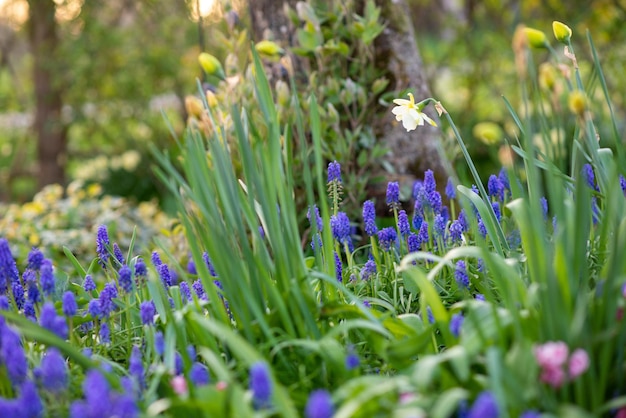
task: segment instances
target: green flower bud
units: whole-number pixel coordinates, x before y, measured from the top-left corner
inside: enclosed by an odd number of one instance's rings
[[[553,32],[556,39],[560,42],[567,45],[572,35],[572,31],[570,27],[558,21],[553,21]]]
[[[545,48],[548,44],[548,42],[545,33],[539,30],[534,29],[530,28],[523,28],[526,35],[529,45],[534,48]]]

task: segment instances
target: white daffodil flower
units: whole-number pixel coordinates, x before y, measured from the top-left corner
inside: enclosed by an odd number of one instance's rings
[[[392,109],[392,112],[395,116],[397,121],[402,121],[404,128],[408,131],[415,130],[418,125],[421,126],[426,122],[435,127],[438,125],[433,120],[420,110],[419,106],[415,104],[413,93],[408,93],[410,100],[400,99],[394,99],[393,101],[397,106]]]

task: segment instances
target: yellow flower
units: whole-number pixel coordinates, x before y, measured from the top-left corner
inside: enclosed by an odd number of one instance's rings
[[[539,30],[533,29],[527,27],[523,29],[526,35],[529,45],[534,48],[545,48],[548,44],[548,42],[545,33]]]
[[[486,145],[494,145],[500,142],[503,136],[502,130],[498,124],[491,122],[480,122],[474,126],[473,131],[473,135]]]
[[[268,40],[264,40],[259,42],[255,46],[255,48],[260,55],[266,57],[271,58],[284,55],[285,51],[280,46],[273,42]]]
[[[215,76],[222,80],[225,80],[224,72],[221,64],[219,60],[214,56],[210,54],[202,52],[204,53],[199,54],[198,59],[199,62],[204,71],[209,75]]]
[[[585,93],[579,90],[574,90],[576,91],[571,92],[568,98],[568,105],[571,112],[577,115],[582,115],[585,111],[587,107],[587,99]]]
[[[421,112],[420,106],[414,102],[414,97],[412,93],[408,93],[410,100],[400,99],[394,99],[393,101],[397,106],[392,109],[392,112],[395,116],[397,121],[402,121],[404,128],[408,131],[414,130],[418,125],[421,126],[426,122],[433,126],[437,126],[435,122],[425,114]]]
[[[556,39],[560,42],[567,45],[572,35],[572,31],[570,27],[558,21],[553,21],[553,32]]]

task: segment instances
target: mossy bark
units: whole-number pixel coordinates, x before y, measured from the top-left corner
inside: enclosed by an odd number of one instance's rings
[[[410,132],[406,131],[400,122],[396,121],[390,109],[379,116],[374,126],[378,139],[390,149],[388,159],[396,173],[384,173],[388,181],[398,181],[405,186],[411,186],[414,180],[422,178],[425,170],[429,169],[433,170],[439,186],[443,188],[449,174],[450,165],[443,152],[441,128],[426,125]],[[408,7],[405,0],[388,1],[384,0],[376,0],[376,4],[381,10],[381,16],[386,26],[384,32],[375,40],[375,52],[377,65],[381,66],[390,81],[390,88],[398,91],[408,89],[414,92],[416,102],[432,96],[424,75],[422,59],[417,45]],[[379,203],[384,204],[384,195],[386,183],[373,188],[373,193]],[[434,108],[431,106],[424,110],[441,127],[439,119]]]

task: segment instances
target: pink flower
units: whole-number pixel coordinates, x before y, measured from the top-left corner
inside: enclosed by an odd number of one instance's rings
[[[618,410],[616,415],[615,418],[626,418],[626,408],[624,407]]]
[[[566,376],[564,372],[561,367],[544,367],[540,376],[540,380],[545,383],[555,388],[559,388],[565,381]]]
[[[180,376],[176,376],[171,379],[170,384],[172,388],[176,394],[181,395],[186,394],[188,389],[187,386],[187,382],[183,376],[179,375]]]
[[[553,369],[561,368],[567,361],[569,350],[566,344],[561,341],[556,342],[547,342],[542,345],[534,346],[534,352],[537,362],[542,368]]]
[[[585,350],[581,349],[578,349],[574,351],[570,357],[568,366],[569,370],[569,378],[574,379],[584,373],[588,369],[589,365],[589,358]]]

